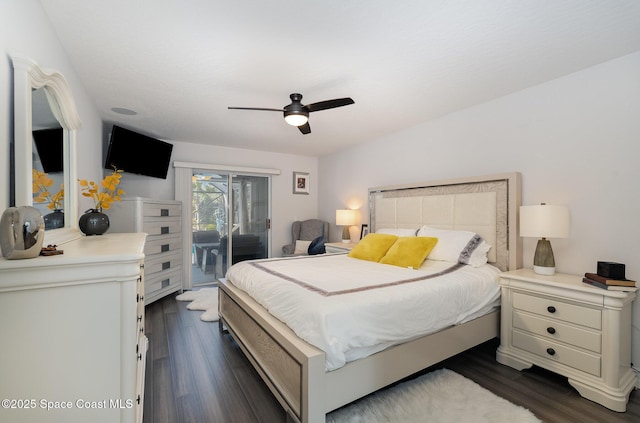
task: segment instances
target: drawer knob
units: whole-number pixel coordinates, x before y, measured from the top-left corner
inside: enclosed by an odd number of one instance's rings
[[[556,352],[555,351],[553,348],[547,348],[546,352],[550,355],[552,356],[555,355]]]
[[[547,309],[549,313],[554,313],[556,312],[556,308],[553,306],[548,306]]]
[[[555,328],[551,327],[548,327],[547,330],[548,333],[551,334],[555,334],[556,332]]]

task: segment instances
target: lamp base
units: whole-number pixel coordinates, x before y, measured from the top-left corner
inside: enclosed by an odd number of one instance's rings
[[[534,257],[534,272],[538,274],[545,275],[551,275],[555,274],[555,262],[552,248],[549,240],[543,238],[538,241]]]
[[[342,243],[351,243],[350,230],[349,226],[345,226],[343,227],[342,238]]]
[[[535,266],[534,264],[533,269],[536,274],[550,276],[555,274],[555,267],[551,267]]]

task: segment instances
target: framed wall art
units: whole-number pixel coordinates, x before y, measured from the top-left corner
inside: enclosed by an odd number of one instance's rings
[[[309,177],[309,173],[303,172],[293,171],[293,194],[301,194],[308,195],[310,191],[309,190],[309,183],[310,185]]]
[[[368,224],[362,224],[361,227],[360,240],[369,234],[369,229]]]

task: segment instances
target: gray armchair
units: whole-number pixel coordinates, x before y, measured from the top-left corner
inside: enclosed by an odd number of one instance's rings
[[[310,219],[303,221],[294,221],[292,225],[292,244],[283,245],[282,250],[284,256],[290,256],[294,254],[296,241],[299,240],[311,241],[320,236],[323,236],[327,241],[329,238],[329,224],[328,222],[316,219]]]

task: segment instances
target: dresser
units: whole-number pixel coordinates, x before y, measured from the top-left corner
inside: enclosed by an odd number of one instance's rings
[[[636,376],[631,367],[631,327],[632,303],[635,297],[635,289],[628,292],[601,289],[582,283],[582,276],[561,274],[550,276],[539,275],[527,268],[501,274],[502,303],[501,314],[501,343],[497,352],[497,361],[520,370],[536,365],[567,377],[569,382],[582,396],[618,412],[625,411],[629,396],[636,383]]]
[[[89,237],[81,236],[58,247],[65,254],[21,260],[6,260],[0,257],[0,337],[1,341],[0,380],[0,422],[42,423],[56,422],[77,423],[142,423],[142,417],[147,340],[144,330],[143,267],[145,234],[129,234],[110,234]]]
[[[145,248],[145,304],[148,304],[169,294],[182,289],[183,271],[182,266],[181,205],[180,201],[166,200],[159,200],[137,197],[131,197],[114,204],[108,212],[110,223],[109,233],[116,232],[142,232],[147,233],[147,242]]]

